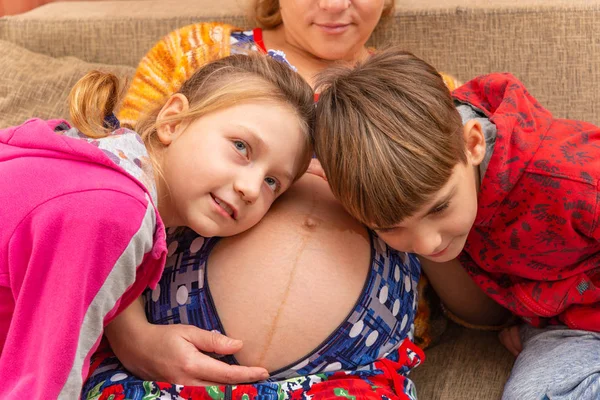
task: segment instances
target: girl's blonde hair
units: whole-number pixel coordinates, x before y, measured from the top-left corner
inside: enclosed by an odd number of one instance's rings
[[[250,12],[250,18],[256,22],[261,28],[268,29],[272,29],[278,26],[282,23],[282,19],[280,11],[280,5],[279,0],[254,0]],[[382,18],[386,17],[392,14],[395,7],[394,0],[385,0],[384,9],[383,8]]]
[[[440,75],[430,64],[396,47],[374,55],[353,69],[341,67],[321,73],[317,81],[317,90],[321,88],[317,109],[317,123],[315,133],[315,149],[334,194],[353,217],[371,227],[390,227],[398,224],[424,206],[448,181],[456,165],[467,161],[462,122],[449,91]]]
[[[282,63],[260,54],[234,55],[211,62],[202,67],[187,80],[178,91],[188,99],[189,109],[174,117],[157,120],[164,103],[143,115],[134,128],[142,138],[152,159],[156,161],[156,152],[162,145],[157,136],[157,126],[168,123],[187,123],[213,112],[242,103],[253,102],[276,102],[291,108],[297,116],[298,120],[289,123],[300,123],[305,136],[304,148],[302,149],[303,161],[296,175],[296,180],[307,170],[312,154],[312,135],[315,117],[314,94],[307,82],[298,74]],[[92,71],[83,77],[72,89],[69,97],[71,118],[74,126],[87,136],[97,138],[107,136],[113,129],[104,121],[110,116],[119,102],[120,88],[119,79],[111,74],[98,71]]]

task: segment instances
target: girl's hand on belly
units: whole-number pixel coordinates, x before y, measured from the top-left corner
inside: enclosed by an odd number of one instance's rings
[[[200,386],[219,384],[235,384],[263,380],[269,376],[265,368],[228,365],[204,353],[234,354],[242,349],[242,341],[229,338],[216,332],[208,331],[189,325],[151,325],[145,318],[140,302],[136,301],[110,324],[105,331],[114,353],[126,368],[141,379],[152,381],[161,381],[176,384]]]
[[[146,330],[146,341],[150,340],[152,351],[148,352],[148,362],[144,364],[149,368],[144,370],[142,378],[185,385],[204,386],[219,384],[234,384],[259,381],[268,378],[268,373],[264,368],[256,367],[248,367],[226,364],[204,353],[229,354],[234,354],[242,348],[242,341],[231,339],[219,333],[203,330],[194,326],[181,324],[179,325],[153,325],[150,331]]]

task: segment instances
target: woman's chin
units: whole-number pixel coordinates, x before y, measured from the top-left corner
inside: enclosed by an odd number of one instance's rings
[[[317,48],[313,48],[313,54],[319,58],[323,60],[330,61],[341,61],[339,60],[351,61],[355,60],[355,52],[350,49],[352,48],[348,46],[341,46],[335,42],[329,43],[325,42],[325,43]]]

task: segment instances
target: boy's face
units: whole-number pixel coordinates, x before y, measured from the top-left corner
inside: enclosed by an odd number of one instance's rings
[[[398,250],[417,254],[435,262],[445,262],[456,258],[463,249],[477,214],[477,198],[480,178],[478,166],[485,155],[485,138],[478,123],[467,123],[464,128],[465,139],[467,146],[467,163],[460,163],[455,166],[448,182],[433,196],[431,200],[413,215],[395,226],[384,229],[375,229],[380,238],[393,248]]]
[[[462,250],[475,219],[477,212],[477,198],[476,169],[469,163],[465,164],[459,163],[455,168],[447,184],[422,208],[414,215],[391,228],[381,229],[376,229],[377,234],[389,245],[398,250],[417,254],[436,262],[444,262],[456,258]]]

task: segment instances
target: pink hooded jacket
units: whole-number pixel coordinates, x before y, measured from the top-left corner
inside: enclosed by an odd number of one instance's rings
[[[164,227],[147,188],[115,163],[101,150],[85,141],[59,135],[52,130],[62,121],[31,120],[20,126],[0,131],[0,399],[78,398],[89,364],[89,359],[100,341],[104,327],[148,287],[154,287],[161,275],[166,255]]]

